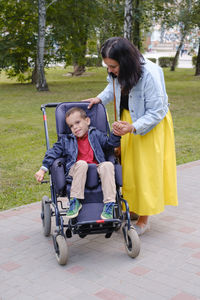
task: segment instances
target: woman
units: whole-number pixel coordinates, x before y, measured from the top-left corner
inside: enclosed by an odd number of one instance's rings
[[[145,60],[135,46],[130,43],[127,39],[119,37],[114,37],[107,40],[103,45],[101,49],[102,58],[108,69],[108,86],[97,97],[86,100],[90,102],[89,108],[94,104],[101,102],[105,105],[116,97],[116,110],[120,121],[114,122],[113,127],[114,134],[122,136],[121,143],[121,158],[123,178],[123,197],[128,201],[130,210],[140,216],[134,226],[140,236],[150,228],[148,220],[149,216],[161,213],[164,209],[165,205],[177,205],[176,163],[173,126],[171,115],[168,106],[168,98],[166,93],[163,73],[160,67],[148,60]]]

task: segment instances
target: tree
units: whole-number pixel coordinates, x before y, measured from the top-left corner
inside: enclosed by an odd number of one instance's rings
[[[17,76],[18,80],[22,82],[28,80],[30,80],[31,76],[31,72],[30,72],[34,65],[36,60],[37,28],[36,17],[37,19],[37,6],[36,1],[28,0],[24,1],[6,0],[1,0],[0,5],[0,70],[5,69],[8,76],[10,77]]]
[[[123,36],[124,32],[123,33],[124,19],[124,1],[118,0],[100,0],[99,2],[99,6],[100,8],[98,14],[98,22],[97,26],[98,30],[98,37],[101,45],[106,39],[107,39],[113,36]]]
[[[199,31],[199,40],[198,38],[199,43],[198,50],[196,66],[195,72],[195,76],[200,76],[200,17],[199,19],[200,13],[200,0],[196,0],[198,1],[195,1],[194,8],[192,16],[192,20],[194,25],[196,25]]]
[[[97,23],[98,8],[99,4],[97,0],[91,1],[85,0],[81,1],[75,0],[60,0],[49,9],[49,13],[47,16],[47,22],[54,41],[57,49],[56,54],[57,60],[65,61],[67,65],[74,65],[74,70],[72,75],[81,75],[85,70],[87,43],[89,37],[94,28]]]
[[[124,18],[124,37],[130,40],[132,39],[132,27],[133,11],[133,0],[125,0]]]
[[[200,76],[200,37],[199,39],[199,44],[198,49],[197,60],[196,65],[195,76]]]
[[[175,3],[176,7],[174,7],[176,15],[176,17],[172,19],[172,25],[178,25],[180,30],[180,41],[174,58],[172,63],[171,70],[171,71],[175,71],[175,67],[176,67],[181,49],[183,46],[186,36],[189,32],[193,26],[192,19],[193,0],[182,0],[180,3],[175,1]]]
[[[136,0],[134,1],[133,16],[134,23],[133,30],[134,28],[133,35],[133,41],[134,45],[138,47],[138,49],[141,49],[141,27],[140,27],[142,19],[142,11],[141,7],[142,5],[142,1],[140,0]]]
[[[37,82],[36,86],[38,91],[49,91],[45,76],[44,67],[44,61],[45,41],[46,21],[46,4],[45,0],[38,0],[38,33],[37,52],[37,68],[36,66],[37,74]]]
[[[34,0],[1,0],[0,3],[0,70],[4,69],[9,77],[17,77],[18,81],[23,82],[32,80],[32,83],[36,83],[38,74],[37,69],[37,58],[38,24],[38,1]],[[51,61],[52,57],[49,49],[52,49],[52,43],[49,34],[46,34],[46,44],[44,58],[44,67]]]
[[[155,22],[156,21],[160,19],[165,13],[166,9],[167,11],[169,3],[173,0],[165,1],[167,0],[151,0],[147,1],[143,0],[133,0],[133,15],[132,20],[133,18],[132,29],[132,40],[134,44],[138,49],[142,50],[143,44],[144,39],[146,38],[146,34],[150,32],[151,28],[154,26]]]

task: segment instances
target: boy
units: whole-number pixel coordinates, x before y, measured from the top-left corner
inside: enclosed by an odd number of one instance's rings
[[[89,127],[90,123],[90,119],[84,110],[78,107],[73,107],[66,112],[66,122],[71,130],[72,134],[67,134],[54,144],[52,148],[46,152],[43,162],[43,164],[39,171],[35,173],[36,180],[40,183],[43,179],[45,174],[54,162],[54,160],[62,156],[66,158],[66,175],[69,175],[73,177],[70,194],[70,206],[66,217],[71,218],[77,217],[82,205],[79,201],[84,199],[84,190],[87,176],[88,164],[93,163],[97,164],[97,171],[101,180],[103,195],[104,207],[101,216],[102,219],[109,219],[113,218],[113,211],[116,195],[116,191],[114,171],[114,167],[112,163],[105,160],[104,150],[111,149],[120,145],[120,137],[111,133],[109,137],[107,135],[93,127]]]

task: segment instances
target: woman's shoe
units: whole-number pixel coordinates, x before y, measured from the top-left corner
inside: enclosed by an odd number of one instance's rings
[[[146,231],[150,230],[150,224],[148,223],[146,224],[143,225],[145,226],[140,226],[135,224],[135,225],[132,226],[135,228],[135,229],[138,235],[138,236],[143,235]]]

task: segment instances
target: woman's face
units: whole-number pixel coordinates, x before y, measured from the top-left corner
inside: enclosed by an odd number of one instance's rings
[[[108,72],[111,73],[112,73],[117,76],[119,75],[120,67],[119,63],[117,61],[110,58],[104,58],[103,60],[104,62],[107,66]]]

